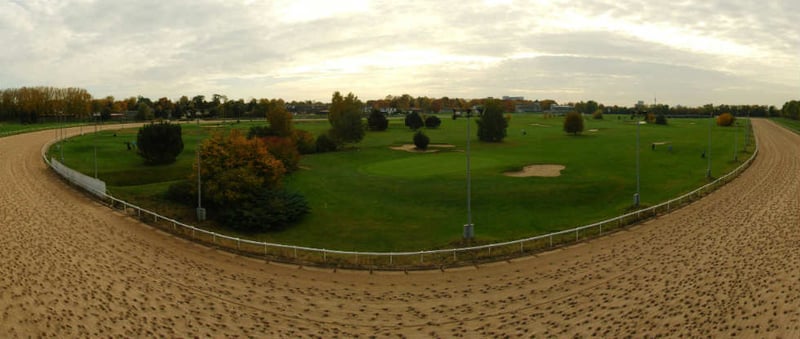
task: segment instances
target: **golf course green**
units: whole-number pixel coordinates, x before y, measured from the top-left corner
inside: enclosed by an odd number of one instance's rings
[[[450,146],[430,148],[432,153],[392,149],[412,142],[413,132],[404,126],[402,119],[391,119],[388,131],[367,133],[364,140],[341,151],[303,156],[300,170],[285,178],[285,188],[305,195],[312,210],[301,222],[281,231],[259,234],[243,234],[224,229],[211,222],[197,223],[194,219],[194,206],[185,206],[166,200],[165,193],[171,184],[187,178],[194,162],[196,145],[212,133],[234,128],[245,130],[262,122],[183,124],[184,151],[175,163],[163,166],[146,166],[134,150],[127,150],[126,143],[136,140],[136,127],[83,134],[64,143],[64,164],[93,177],[95,146],[97,155],[97,177],[107,182],[109,193],[119,198],[174,218],[222,233],[256,240],[331,249],[369,251],[405,251],[452,247],[460,245],[462,227],[467,221],[466,144],[466,119],[442,115],[442,125],[437,129],[423,129],[433,143]],[[528,114],[512,114],[506,138],[502,143],[478,142],[474,120],[470,120],[472,215],[477,243],[488,243],[527,237],[586,224],[622,214],[632,207],[632,196],[637,191],[636,152],[637,129],[640,136],[640,189],[642,206],[654,205],[707,183],[709,130],[711,137],[711,176],[718,177],[739,165],[753,152],[754,144],[745,142],[747,122],[739,119],[737,127],[718,127],[708,119],[670,119],[668,125],[643,124],[638,126],[627,116],[606,115],[602,120],[586,119],[584,132],[576,136],[563,133],[563,118]],[[564,165],[558,177],[511,177],[504,174],[534,164]],[[326,119],[316,121],[296,121],[295,127],[319,135],[330,127]],[[49,155],[60,157],[55,144]]]

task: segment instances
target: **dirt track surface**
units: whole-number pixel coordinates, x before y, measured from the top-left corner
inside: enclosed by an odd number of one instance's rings
[[[409,337],[573,336],[634,337],[662,335],[772,337],[800,338],[800,138],[766,120],[753,122],[762,152],[749,170],[727,186],[692,205],[638,227],[578,245],[513,261],[441,272],[377,273],[298,268],[238,257],[176,239],[109,210],[62,183],[42,163],[39,148],[54,135],[52,131],[0,138],[0,332],[4,337],[165,336],[169,337],[222,336],[291,337],[306,335],[326,338],[397,334]]]

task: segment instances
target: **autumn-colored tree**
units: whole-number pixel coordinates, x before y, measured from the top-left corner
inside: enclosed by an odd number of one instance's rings
[[[292,138],[286,137],[271,136],[264,139],[268,152],[274,156],[274,157],[282,162],[287,173],[294,172],[299,168],[300,156],[297,145]]]
[[[293,132],[292,138],[297,146],[297,149],[300,154],[311,154],[316,152],[316,139],[312,133],[304,130],[296,129]]]
[[[732,114],[728,113],[724,113],[722,114],[721,114],[717,117],[716,122],[718,126],[726,126],[724,127],[730,126],[734,123],[735,119],[735,118]]]
[[[263,140],[259,138],[247,139],[237,130],[233,128],[228,135],[216,133],[202,143],[199,148],[201,163],[201,171],[203,198],[215,206],[220,208],[231,207],[242,201],[252,197],[257,191],[267,189],[271,190],[278,189],[281,185],[281,180],[286,171],[282,162],[270,154]],[[197,182],[197,163],[190,177],[191,182]]]
[[[354,94],[349,92],[347,96],[342,96],[337,90],[333,95],[328,118],[332,127],[329,133],[330,137],[339,145],[351,143],[358,143],[363,139],[365,132],[361,114],[362,104]]]

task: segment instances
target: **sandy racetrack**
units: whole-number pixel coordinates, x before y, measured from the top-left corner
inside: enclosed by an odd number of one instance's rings
[[[0,317],[0,332],[6,337],[29,336],[218,337],[233,335],[268,337],[320,336],[325,338],[399,334],[409,337],[570,336],[577,334],[602,337],[676,335],[701,336],[800,337],[800,138],[768,121],[757,120],[753,123],[762,151],[750,169],[724,188],[688,207],[635,228],[564,249],[507,262],[440,272],[380,273],[302,269],[238,257],[173,238],[113,212],[63,184],[42,164],[40,146],[53,137],[52,131],[0,138]]]

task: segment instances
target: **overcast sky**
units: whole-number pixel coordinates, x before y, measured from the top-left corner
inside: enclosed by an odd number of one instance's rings
[[[592,99],[605,104],[633,105],[637,100],[694,106],[708,103],[781,105],[791,99],[800,99],[800,0],[694,0],[474,1],[452,0],[427,1],[195,0],[82,0],[78,1],[0,0],[0,88],[42,85],[85,88],[96,97],[112,95],[118,98],[141,95],[152,98],[223,94],[231,98],[275,98],[329,101],[333,91],[352,92],[365,100],[406,93],[416,96],[474,98],[506,95],[563,102]]]

